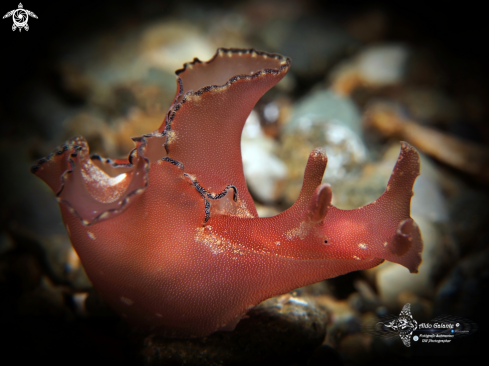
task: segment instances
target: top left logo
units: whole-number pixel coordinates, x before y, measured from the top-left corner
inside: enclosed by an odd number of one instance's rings
[[[19,3],[18,8],[8,12],[8,13],[3,16],[3,19],[12,16],[13,20],[13,24],[12,29],[14,32],[18,27],[19,31],[21,31],[23,27],[27,32],[29,29],[28,22],[29,16],[33,17],[37,19],[39,17],[32,12],[28,10],[24,9],[22,3]]]

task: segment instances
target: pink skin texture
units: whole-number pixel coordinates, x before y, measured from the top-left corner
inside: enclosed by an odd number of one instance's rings
[[[177,337],[193,337],[206,336],[218,330],[232,330],[249,309],[266,299],[306,285],[354,271],[372,268],[386,260],[400,264],[415,274],[420,263],[423,244],[418,226],[410,217],[412,188],[420,169],[418,153],[407,143],[401,143],[401,151],[385,192],[374,202],[353,210],[341,210],[331,205],[331,186],[321,183],[328,159],[323,149],[315,149],[311,153],[305,169],[303,186],[295,205],[275,217],[259,218],[244,179],[240,147],[240,137],[244,123],[259,98],[286,75],[291,63],[290,58],[253,50],[219,49],[211,61],[202,62],[197,59],[177,71],[177,94],[160,128],[154,132],[134,139],[135,147],[126,161],[89,156],[89,147],[82,137],[73,138],[34,166],[31,171],[47,183],[57,197],[64,222],[74,247],[90,279],[102,298],[118,313],[137,329],[151,333]]]

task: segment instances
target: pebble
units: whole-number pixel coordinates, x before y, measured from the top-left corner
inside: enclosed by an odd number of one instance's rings
[[[321,345],[326,334],[326,323],[327,315],[312,298],[296,296],[286,294],[266,300],[251,310],[246,317],[240,321],[233,332],[217,332],[207,337],[187,340],[171,339],[160,337],[148,337],[143,340],[140,353],[146,365],[158,365],[171,363],[178,364],[189,364],[198,366],[219,365],[259,365],[304,363],[302,362],[312,355],[314,350]]]
[[[351,299],[347,300],[338,300],[330,295],[321,295],[316,297],[318,303],[328,311],[329,317],[327,332],[327,337],[324,343],[336,346],[341,338],[347,334],[355,333],[361,330],[361,319],[358,313],[352,308],[351,303],[352,303]]]
[[[373,86],[383,86],[401,83],[404,80],[407,63],[409,56],[409,50],[405,45],[399,44],[383,44],[369,47],[363,50],[357,57],[357,63],[358,71],[364,81]]]
[[[461,117],[461,112],[456,103],[446,94],[437,88],[421,87],[405,87],[401,92],[400,99],[407,110],[410,118],[424,124],[439,126],[445,128],[455,123]]]
[[[252,195],[260,201],[266,203],[271,203],[281,196],[285,180],[287,177],[288,169],[285,163],[274,153],[278,148],[277,142],[264,134],[261,128],[257,113],[252,111],[245,124],[241,140],[241,149],[244,174]]]
[[[323,178],[323,182],[331,183],[334,191],[335,183],[339,183],[355,177],[358,170],[367,160],[365,147],[361,137],[360,116],[358,109],[349,98],[341,96],[330,90],[318,90],[296,104],[290,120],[284,129],[282,136],[282,147],[280,155],[289,168],[289,173],[286,186],[286,200],[290,205],[295,201],[301,188],[304,170],[309,154],[314,148],[321,147],[325,149],[328,157],[328,165]]]
[[[202,30],[198,25],[180,21],[168,21],[166,22],[159,22],[149,26],[143,30],[139,45],[141,52],[139,62],[145,65],[149,65],[171,72],[182,67],[184,63],[189,61],[196,57],[203,61],[207,61],[215,54],[217,47],[209,38],[204,36]]]
[[[475,250],[470,254],[456,264],[441,283],[437,289],[435,297],[434,316],[445,314],[456,314],[471,319],[476,314],[487,321],[487,309],[484,304],[486,304],[489,279],[489,251],[487,247],[483,249]]]
[[[306,131],[313,127],[315,123],[335,121],[338,124],[351,129],[356,135],[361,135],[361,115],[357,106],[350,98],[340,95],[329,89],[320,89],[313,92],[297,102],[294,106],[294,110],[285,132],[302,130]]]

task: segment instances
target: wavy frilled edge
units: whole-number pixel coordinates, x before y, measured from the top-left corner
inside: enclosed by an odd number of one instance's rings
[[[253,49],[225,48],[218,48],[213,57],[206,62],[194,57],[193,61],[185,63],[182,68],[175,71],[177,77],[178,89],[173,102],[168,111],[164,122],[157,132],[167,136],[167,141],[165,145],[165,149],[169,154],[169,145],[172,141],[172,135],[171,124],[181,106],[193,97],[200,96],[207,92],[216,91],[221,91],[229,87],[238,80],[252,80],[266,74],[271,74],[276,75],[287,72],[291,65],[291,59],[280,54],[270,53]],[[282,62],[279,68],[262,69],[250,75],[244,74],[235,75],[228,80],[225,84],[219,85],[215,84],[206,86],[201,88],[196,91],[190,90],[183,95],[184,89],[183,80],[179,75],[183,73],[197,64],[210,64],[219,57],[223,57],[226,53],[228,56],[249,54],[253,57],[270,57]],[[178,102],[181,96],[182,100]]]
[[[85,220],[69,201],[65,200],[60,197],[66,185],[69,174],[72,174],[75,168],[75,158],[84,159],[83,154],[89,152],[86,140],[80,136],[74,138],[63,145],[60,146],[47,156],[38,160],[36,164],[31,167],[31,173],[35,174],[47,163],[60,156],[68,152],[67,161],[69,168],[62,172],[59,181],[59,186],[56,190],[51,187],[55,193],[58,202],[66,205],[69,211],[77,217],[81,221],[84,226],[90,226],[102,220],[107,219],[122,212],[133,199],[136,196],[142,194],[149,184],[149,179],[148,174],[150,167],[150,160],[143,154],[147,144],[147,140],[148,134],[141,137],[132,139],[139,145],[129,153],[127,163],[123,163],[121,159],[115,159],[103,158],[97,154],[94,154],[87,159],[93,160],[98,160],[104,164],[108,164],[115,169],[121,168],[134,169],[137,167],[133,163],[134,155],[138,154],[144,161],[143,169],[145,173],[143,179],[144,185],[124,194],[124,198],[118,208],[114,208],[103,211],[91,220]]]
[[[52,188],[59,202],[65,204],[70,212],[74,214],[85,226],[89,226],[123,212],[135,196],[142,194],[149,185],[149,171],[151,162],[144,152],[148,143],[148,138],[167,138],[164,145],[167,155],[169,143],[172,139],[171,123],[181,106],[192,97],[201,95],[208,92],[226,89],[239,79],[251,80],[266,74],[278,74],[287,72],[291,64],[290,58],[253,49],[219,48],[211,59],[203,62],[197,58],[190,62],[185,63],[182,68],[175,71],[177,77],[178,91],[160,128],[156,131],[137,137],[132,138],[137,146],[128,154],[127,163],[119,159],[104,158],[97,154],[93,154],[89,157],[92,161],[97,160],[115,169],[122,168],[135,169],[134,159],[139,155],[144,161],[144,185],[128,192],[119,207],[105,210],[91,220],[85,220],[69,201],[59,198],[65,187],[68,175],[74,172],[75,166],[74,158],[82,157],[83,153],[89,153],[88,144],[84,138],[80,136],[72,139],[60,146],[47,156],[38,160],[36,164],[31,167],[31,173],[36,174],[47,163],[69,151],[67,159],[69,168],[61,172],[58,189]],[[254,56],[269,57],[282,61],[279,68],[262,69],[250,75],[242,74],[231,77],[225,84],[204,86],[196,91],[190,90],[183,95],[184,87],[182,78],[178,76],[196,64],[211,64],[217,57],[225,55],[237,55],[250,54]],[[209,203],[207,198],[218,199],[224,196],[230,188],[234,188],[234,200],[236,200],[237,192],[234,186],[230,185],[222,192],[218,194],[208,193],[205,188],[200,187],[196,178],[190,179],[205,202],[205,216],[204,225],[210,217]],[[179,167],[184,171],[183,164],[168,157],[163,157],[162,160]],[[183,94],[182,101],[178,101]]]

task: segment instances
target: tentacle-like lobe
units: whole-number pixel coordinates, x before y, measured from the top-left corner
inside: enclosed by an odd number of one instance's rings
[[[414,180],[419,173],[419,160],[416,151],[405,142],[385,193],[374,203],[355,210],[340,210],[331,205],[331,186],[320,183],[328,160],[323,149],[316,149],[311,153],[305,170],[303,186],[296,203],[282,214],[269,218],[258,218],[243,175],[240,151],[240,136],[245,121],[258,99],[284,76],[290,67],[290,58],[253,50],[219,49],[212,60],[205,62],[196,59],[177,72],[177,93],[162,125],[157,131],[133,139],[136,146],[126,160],[104,159],[97,155],[90,156],[86,141],[81,136],[71,140],[35,165],[31,171],[44,180],[57,196],[68,233],[89,277],[106,302],[133,325],[149,332],[183,337],[204,336],[220,329],[231,330],[250,307],[270,297],[304,285],[357,270],[371,268],[386,259],[403,265],[415,273],[421,261],[422,241],[418,227],[410,216],[410,202]]]

